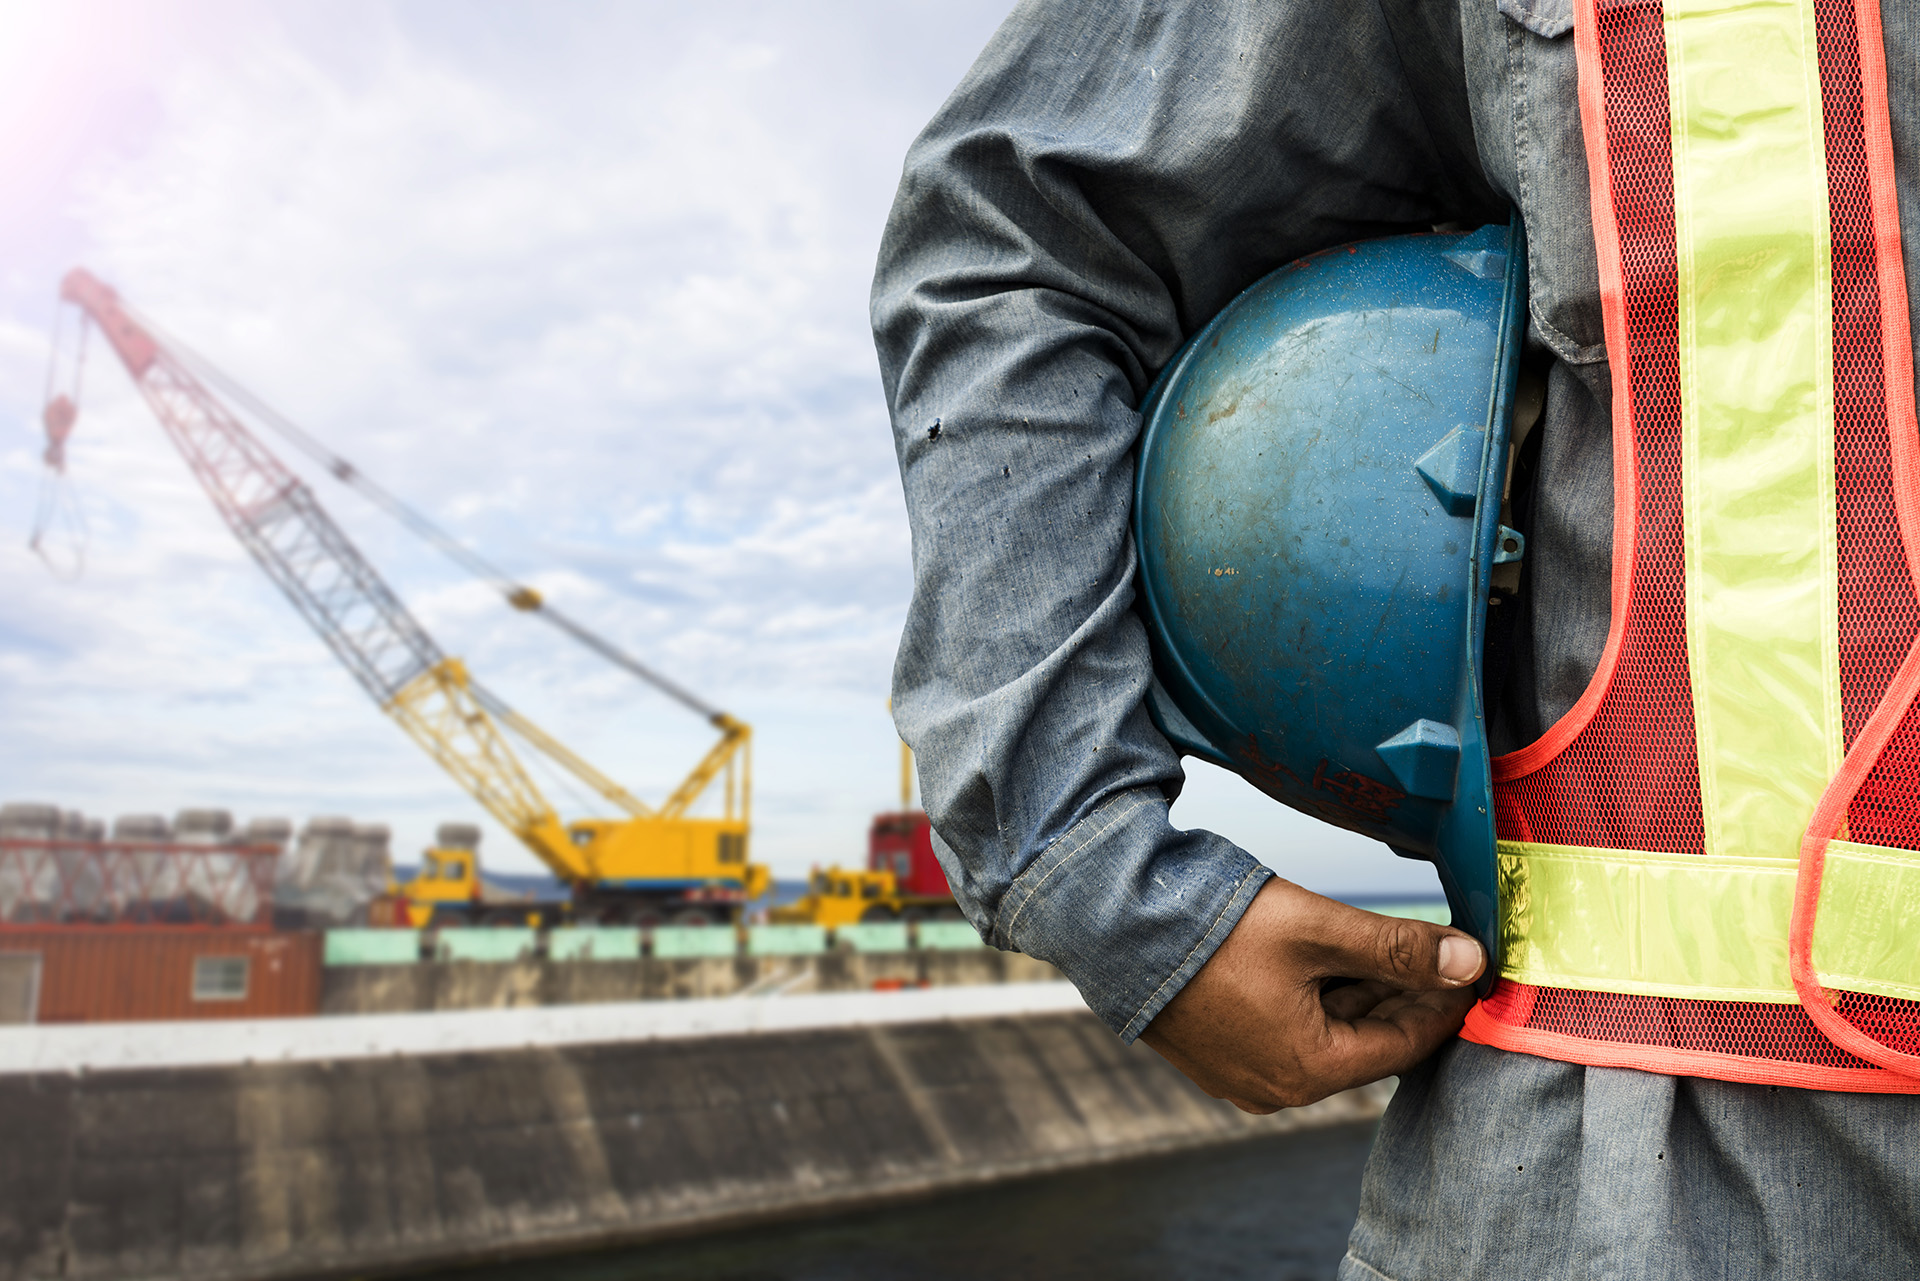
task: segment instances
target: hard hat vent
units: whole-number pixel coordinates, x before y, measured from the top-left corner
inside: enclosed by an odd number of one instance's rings
[[[1451,516],[1463,517],[1472,515],[1475,510],[1486,436],[1480,428],[1463,426],[1453,430],[1416,462],[1415,469]]]
[[[1453,726],[1427,719],[1419,719],[1376,747],[1376,751],[1405,791],[1412,796],[1435,800],[1451,800],[1455,793],[1461,750],[1460,736]]]

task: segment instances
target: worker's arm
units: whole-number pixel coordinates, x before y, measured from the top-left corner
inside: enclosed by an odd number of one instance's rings
[[[1264,272],[1313,250],[1372,235],[1506,217],[1475,159],[1453,7],[1414,0],[1155,4],[1065,0],[1021,5],[911,151],[884,241],[872,300],[875,331],[912,524],[915,592],[894,675],[895,719],[915,752],[942,862],[970,919],[992,943],[1054,961],[1116,1032],[1137,1037],[1226,940],[1271,874],[1221,835],[1174,830],[1166,809],[1184,779],[1177,757],[1141,705],[1151,662],[1133,604],[1134,553],[1128,530],[1139,405],[1152,378],[1188,334]]]

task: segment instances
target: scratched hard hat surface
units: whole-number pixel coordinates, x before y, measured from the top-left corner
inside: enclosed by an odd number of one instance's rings
[[[1477,669],[1506,441],[1519,311],[1506,226],[1468,233],[1397,237],[1335,248],[1281,268],[1249,289],[1189,343],[1164,372],[1146,406],[1135,508],[1141,604],[1155,646],[1155,717],[1182,748],[1225,764],[1283,802],[1421,857],[1439,857],[1453,809],[1466,806],[1491,875],[1492,839]]]

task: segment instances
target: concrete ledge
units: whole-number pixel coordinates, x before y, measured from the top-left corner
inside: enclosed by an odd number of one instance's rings
[[[793,996],[776,999],[741,998],[315,1019],[230,1020],[211,1024],[158,1022],[0,1027],[0,1075],[92,1072],[343,1060],[385,1056],[466,1053],[613,1042],[720,1038],[752,1034],[1085,1010],[1071,984],[1052,983]]]
[[[1376,1115],[1387,1092],[1377,1087],[1262,1119],[1205,1097],[1147,1049],[1122,1046],[1066,989],[1034,985],[897,994],[646,1005],[645,1027],[630,1006],[310,1021],[306,1025],[360,1031],[363,1053],[316,1059],[317,1040],[283,1062],[79,1071],[102,1062],[182,1063],[206,1052],[165,1047],[165,1028],[121,1024],[118,1034],[155,1032],[134,1056],[69,1040],[60,1055],[74,1071],[22,1071],[23,1051],[8,1049],[13,1074],[0,1078],[0,1281],[137,1276],[161,1281],[347,1275],[609,1244],[918,1195],[992,1180]],[[461,1052],[391,1053],[426,1025]],[[731,1035],[697,1035],[693,1022],[733,1008]],[[474,1046],[521,1036],[535,1045],[479,1052]],[[1032,1003],[1024,1014],[992,1006],[1014,997]],[[31,1037],[104,1030],[32,1028]]]

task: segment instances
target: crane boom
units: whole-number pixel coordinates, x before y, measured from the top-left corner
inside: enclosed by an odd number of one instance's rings
[[[750,729],[702,702],[564,616],[543,610],[565,630],[699,712],[721,730],[721,738],[659,810],[653,810],[474,681],[461,661],[445,654],[323,508],[310,488],[275,456],[168,346],[129,313],[114,290],[78,268],[62,281],[62,298],[79,306],[101,330],[227,525],[258,564],[380,707],[492,814],[563,879],[579,888],[621,876],[620,867],[603,866],[602,849],[621,867],[635,862],[635,850],[647,853],[696,841],[691,829],[711,826],[720,864],[738,867],[726,874],[751,882],[745,857],[746,770],[736,787],[732,767],[746,756]],[[624,821],[589,821],[569,829],[547,801],[502,731],[503,726],[627,813]],[[686,820],[686,810],[722,771],[727,774],[725,821]],[[544,605],[529,589],[513,586],[532,600],[508,599],[524,610]],[[350,465],[327,454],[337,471]],[[646,878],[626,876],[626,884],[641,885]],[[435,527],[436,541],[452,542]]]
[[[231,531],[376,702],[388,704],[402,688],[445,658],[433,641],[321,507],[309,487],[286,468],[235,417],[121,309],[114,291],[78,270],[63,282],[62,297],[81,306],[112,344],[135,383]]]
[[[556,873],[574,881],[589,873],[559,820],[483,706],[463,665],[445,655],[319,503],[309,486],[290,471],[189,371],[124,311],[114,290],[78,269],[63,281],[62,296],[82,308],[107,339],[232,533],[369,695],[497,818],[531,847]]]
[[[181,344],[170,339],[161,344],[192,373],[217,387],[283,436],[333,476],[498,592],[515,609],[536,614],[582,645],[723,729],[730,718],[674,681],[651,668],[553,606],[536,590],[519,582],[386,489]],[[136,319],[135,323],[157,339],[158,329]]]

